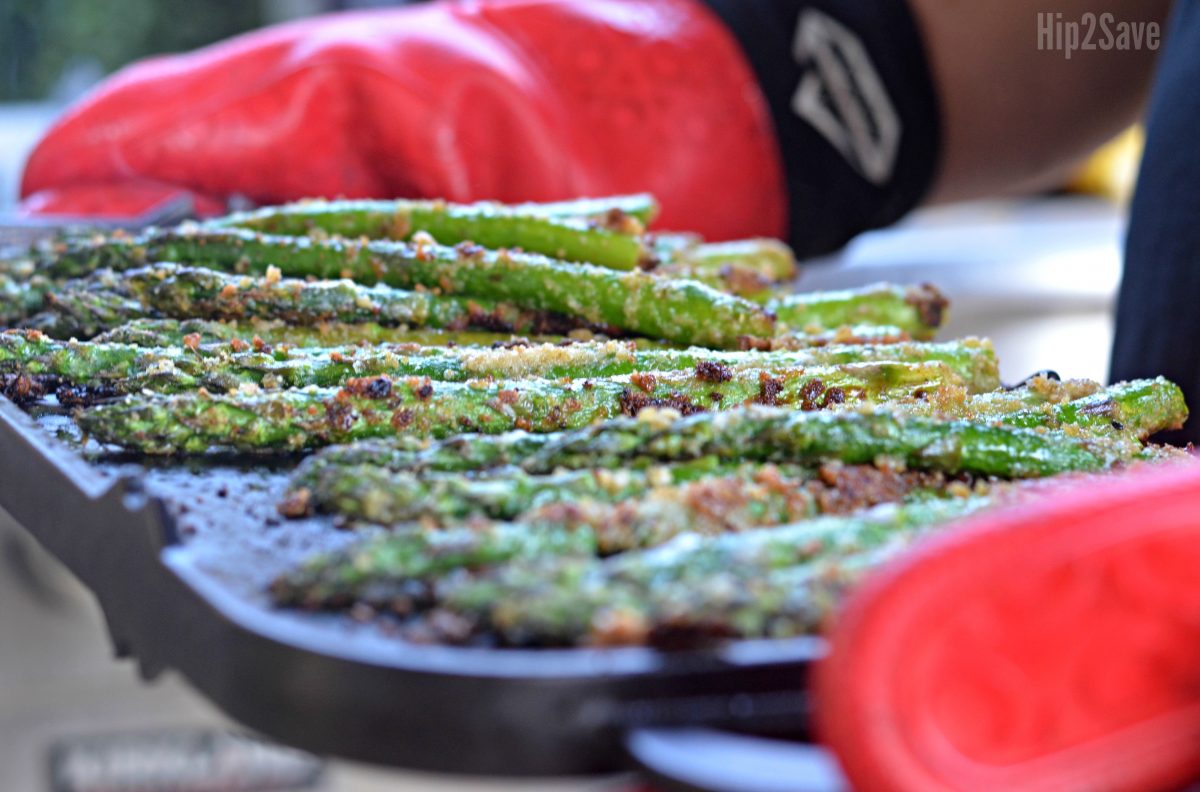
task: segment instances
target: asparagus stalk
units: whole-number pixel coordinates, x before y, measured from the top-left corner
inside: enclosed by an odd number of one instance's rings
[[[661,459],[684,459],[706,454],[765,454],[759,458],[780,461],[811,461],[815,458],[835,458],[850,463],[867,463],[881,456],[896,459],[911,468],[991,475],[1007,478],[1039,477],[1072,470],[1094,470],[1132,459],[1142,448],[1129,431],[1106,427],[1103,433],[1088,432],[1069,421],[1081,413],[1070,403],[992,414],[990,422],[981,422],[982,411],[967,409],[970,420],[922,418],[927,402],[893,403],[875,414],[833,415],[745,412],[661,422],[659,430],[629,423],[606,431],[596,427],[560,435],[539,448],[520,446],[508,456],[523,455],[522,460],[507,460],[529,471],[606,465],[631,456]],[[1134,383],[1105,391],[1104,404],[1117,404],[1126,421],[1143,435],[1181,424],[1188,413],[1180,390],[1166,380]],[[443,449],[435,446],[410,456],[415,465],[445,464]],[[487,457],[483,450],[474,450],[462,458],[477,460]],[[649,424],[658,417],[653,415],[641,424]],[[462,452],[462,439],[455,448]]]
[[[514,345],[498,349],[424,349],[419,354],[431,360],[437,359],[443,368],[439,379],[458,380],[481,377],[514,378],[608,377],[644,373],[695,370],[719,381],[738,371],[781,371],[798,367],[829,366],[882,362],[943,363],[964,382],[972,393],[991,391],[999,386],[998,362],[989,341],[971,338],[960,341],[937,344],[902,343],[887,345],[832,345],[818,348],[764,352],[741,352],[700,349],[641,349],[628,341],[582,342],[570,345]]]
[[[618,213],[634,217],[645,226],[649,226],[658,216],[660,207],[653,195],[645,193],[601,197],[597,198],[583,198],[552,202],[521,203],[509,205],[512,211],[527,215],[567,219],[604,219]]]
[[[58,286],[54,281],[40,276],[25,278],[6,273],[0,272],[0,327],[16,325],[42,310],[47,295]]]
[[[588,560],[568,555],[558,564],[516,562],[493,577],[459,577],[439,587],[439,618],[429,620],[430,629],[442,643],[459,643],[475,634],[509,647],[600,646],[649,646],[673,651],[709,648],[737,639],[782,639],[817,634],[861,577],[918,541],[924,530],[896,530],[884,540],[860,550],[833,552],[789,567],[758,569],[752,578],[743,570],[702,580],[678,580],[654,589],[639,581],[611,581]],[[522,603],[488,602],[487,597],[528,596]],[[534,583],[533,573],[548,579],[540,587]]]
[[[906,287],[879,284],[859,289],[792,294],[768,302],[767,308],[775,313],[780,322],[794,329],[817,331],[862,323],[895,326],[921,340],[930,339],[943,322],[948,301],[936,288],[928,284]]]
[[[384,606],[409,597],[412,580],[464,565],[503,565],[479,577],[454,577],[440,582],[435,591],[441,606],[470,618],[510,644],[641,643],[671,625],[707,635],[748,637],[779,632],[781,621],[790,632],[803,632],[812,626],[811,609],[825,602],[798,596],[795,586],[815,564],[854,563],[866,551],[903,543],[926,529],[974,512],[989,502],[983,498],[969,498],[886,505],[849,517],[817,517],[774,528],[709,536],[686,534],[649,549],[635,550],[596,560],[594,538],[588,531],[540,529],[531,524],[490,525],[477,537],[402,534],[375,538],[336,554],[317,557],[295,572],[276,581],[271,590],[278,604],[311,607],[343,607],[357,601]],[[789,608],[779,608],[782,603],[805,605],[803,621]],[[440,553],[442,541],[455,550]]]
[[[1090,380],[1059,381],[1036,376],[1022,387],[966,397],[948,390],[939,391],[938,397],[919,404],[906,405],[906,413],[978,421],[1001,421],[1011,426],[1065,429],[1101,434],[1112,432],[1123,433],[1143,440],[1157,432],[1180,428],[1189,414],[1182,391],[1173,383],[1163,378],[1117,383],[1106,388]]]
[[[567,337],[555,335],[529,335],[515,336],[511,333],[466,330],[458,331],[386,327],[374,322],[355,323],[321,323],[309,326],[290,325],[276,320],[249,319],[228,321],[189,319],[136,319],[108,330],[92,339],[96,344],[121,344],[152,348],[172,347],[197,344],[202,348],[218,345],[232,345],[233,350],[263,347],[301,349],[353,347],[393,344],[405,347],[497,347],[507,345],[558,344],[571,343]],[[640,347],[653,343],[643,339],[630,340]]]
[[[1073,426],[1096,430],[1110,428],[1144,439],[1155,433],[1181,428],[1189,413],[1183,393],[1179,387],[1161,376],[1151,380],[1141,380],[1119,383],[1080,398],[1060,403],[1047,403],[1006,417],[1005,422],[1013,426],[1058,428]]]
[[[395,380],[385,376],[352,379],[340,390],[312,388],[274,392],[236,393],[216,397],[205,392],[175,396],[138,396],[92,408],[75,418],[84,431],[101,442],[151,454],[198,453],[216,446],[240,451],[273,450],[293,451],[362,439],[400,435],[445,437],[463,430],[491,434],[518,429],[540,433],[577,428],[619,415],[635,415],[646,407],[669,406],[689,413],[735,406],[754,401],[810,410],[865,399],[884,401],[930,391],[959,379],[943,364],[882,362],[787,371],[773,376],[761,371],[735,372],[721,382],[701,373],[679,372],[568,382],[541,380],[447,383],[416,377]]]
[[[515,465],[532,472],[592,466],[587,452],[565,451],[579,445],[600,444],[596,436],[604,434],[614,442],[594,461],[597,466],[617,467],[638,462],[641,446],[674,420],[660,413],[647,413],[645,421],[636,422],[620,419],[570,435],[535,435],[523,432],[488,437],[460,436],[429,444],[409,438],[368,441],[326,448],[304,460],[293,476],[293,486],[314,488],[326,470],[371,465],[394,471],[437,471],[466,472]],[[1047,406],[1092,396],[1101,391],[1099,384],[1085,380],[1054,382],[1039,377],[1026,387],[963,399],[945,388],[950,398],[905,403],[905,415],[940,421],[966,421],[988,426],[1004,419],[1023,426],[1065,426]],[[1120,383],[1104,393],[1116,395],[1124,414],[1136,414],[1143,397],[1152,412],[1162,401],[1174,401],[1177,408],[1157,425],[1164,428],[1183,421],[1187,406],[1179,402],[1179,389],[1170,382],[1141,381],[1133,383]],[[738,442],[734,432],[742,429],[736,425],[722,427],[717,450],[733,456]],[[702,420],[680,421],[680,431],[698,434],[703,427],[691,425]],[[1137,417],[1129,424],[1141,434],[1154,426]],[[677,457],[668,453],[665,459],[690,458],[684,448]],[[1144,384],[1150,385],[1148,395],[1143,390]],[[1063,414],[1077,414],[1076,409]]]
[[[130,393],[145,389],[179,393],[195,387],[198,380],[211,391],[225,391],[245,382],[273,387],[333,386],[359,376],[426,376],[439,381],[464,381],[481,377],[502,379],[608,377],[637,373],[692,370],[723,381],[737,371],[777,372],[804,366],[824,366],[883,361],[914,362],[942,362],[974,392],[990,390],[998,386],[998,368],[991,344],[974,339],[937,345],[902,344],[883,346],[829,347],[793,352],[725,352],[702,350],[640,350],[631,342],[583,342],[569,345],[511,346],[493,349],[466,349],[445,347],[306,350],[268,349],[262,339],[254,351],[201,348],[201,337],[179,338],[180,346],[155,348],[109,343],[55,341],[37,331],[0,333],[0,370],[56,376],[80,385],[101,384],[108,390]],[[174,372],[189,375],[181,381],[170,376]]]
[[[372,464],[325,468],[311,485],[292,488],[280,505],[280,512],[293,517],[320,511],[360,522],[391,525],[423,519],[444,523],[480,515],[497,519],[512,519],[539,506],[552,503],[569,502],[569,513],[583,519],[583,499],[594,504],[622,502],[657,489],[700,479],[751,474],[753,470],[738,463],[723,463],[713,456],[669,466],[654,466],[641,469],[560,471],[544,476],[532,476],[518,469],[501,469],[485,476],[467,477],[456,474],[397,472]],[[780,486],[795,486],[812,476],[806,468],[790,466],[785,469],[791,480],[775,482]],[[713,510],[705,508],[703,513],[711,520]]]
[[[777,240],[756,238],[717,243],[704,243],[680,252],[671,260],[686,264],[694,271],[718,274],[727,267],[738,267],[761,275],[770,283],[781,283],[794,279],[798,270],[794,254],[788,246]]]
[[[441,201],[308,201],[233,215],[206,224],[209,228],[234,227],[281,235],[307,235],[315,231],[350,238],[410,240],[415,232],[426,232],[443,244],[471,242],[493,249],[516,248],[569,261],[589,263],[618,270],[630,270],[653,261],[642,236],[644,222],[628,210],[632,210],[645,217],[653,216],[656,208],[650,196],[631,196],[607,202],[597,201],[550,205],[507,206],[495,203],[451,204]]]
[[[150,308],[168,317],[232,319],[247,317],[277,319],[294,324],[373,321],[386,325],[459,328],[471,322],[473,313],[491,312],[476,302],[451,297],[439,297],[427,292],[399,290],[384,286],[368,287],[346,280],[308,282],[302,279],[282,278],[278,270],[268,270],[266,276],[259,278],[226,274],[209,269],[162,264],[124,272],[123,286]]]
[[[488,251],[468,244],[449,249],[420,236],[412,244],[387,241],[364,242],[271,236],[235,229],[215,231],[197,229],[178,232],[161,232],[137,239],[110,239],[100,243],[78,242],[63,249],[52,267],[60,273],[89,272],[104,265],[123,270],[157,260],[201,263],[226,270],[244,266],[261,271],[273,264],[288,276],[327,278],[348,277],[364,283],[383,282],[396,287],[437,289],[446,294],[504,301],[524,309],[549,311],[655,338],[719,348],[739,348],[743,338],[769,338],[775,334],[774,317],[757,305],[690,281],[674,281],[639,272],[621,273],[593,266],[565,263],[535,255],[506,251]]]
[[[323,467],[301,473],[280,504],[280,513],[294,517],[322,510],[356,522],[395,525],[416,520],[443,522],[478,516],[509,520],[552,503],[560,506],[539,511],[539,525],[554,519],[595,532],[602,552],[614,552],[646,543],[640,537],[659,537],[688,531],[715,532],[775,521],[781,503],[790,509],[811,507],[823,513],[839,513],[902,498],[915,488],[942,489],[947,481],[939,474],[906,472],[834,463],[817,468],[792,464],[768,465],[723,461],[713,456],[669,465],[636,465],[618,470],[565,470],[534,477],[516,468],[502,468],[477,475],[398,471],[370,463]]]
[[[511,645],[701,643],[715,639],[793,636],[812,632],[845,592],[866,571],[933,528],[974,513],[992,503],[987,497],[883,505],[857,515],[842,517],[825,516],[743,534],[708,536],[683,535],[659,547],[620,554],[607,559],[575,557],[517,560],[479,578],[458,578],[439,587],[438,598],[442,607],[467,617]]]
[[[492,330],[545,331],[568,330],[576,325],[560,318],[464,298],[438,296],[424,291],[404,291],[381,285],[366,287],[347,280],[307,282],[301,279],[281,278],[275,269],[262,278],[226,274],[212,270],[168,264],[159,264],[100,278],[98,282],[76,282],[54,297],[51,304],[56,311],[69,315],[81,332],[107,327],[152,313],[173,318],[229,319],[260,318],[302,324],[373,322],[387,326],[417,326],[458,330],[470,326]]]
[[[855,463],[873,462],[878,457],[891,457],[911,468],[1014,478],[1052,475],[1065,471],[1102,469],[1132,459],[1140,453],[1140,444],[1125,441],[1120,434],[1104,438],[1080,437],[1065,433],[895,415],[890,412],[835,414],[812,414],[757,407],[720,414],[673,418],[670,411],[644,411],[638,420],[616,419],[572,432],[537,434],[521,431],[494,436],[462,435],[431,444],[411,435],[329,449],[306,460],[297,471],[293,485],[306,486],[327,467],[371,463],[395,470],[463,472],[514,464],[529,473],[548,473],[558,469],[617,468],[633,464],[687,460],[712,455],[762,461],[813,463],[832,459]],[[173,451],[168,442],[164,442],[164,454]]]
[[[553,335],[520,335],[482,331],[443,331],[432,329],[413,330],[385,327],[372,322],[356,324],[324,323],[312,326],[293,326],[278,321],[252,319],[232,321],[151,319],[132,320],[96,336],[93,340],[156,347],[182,344],[185,336],[200,334],[203,343],[238,340],[249,342],[256,336],[269,345],[286,345],[296,347],[328,347],[390,343],[429,346],[501,346],[515,343],[526,346],[541,343],[556,343],[595,337],[590,331],[576,330],[568,337]],[[832,345],[877,345],[901,343],[912,340],[909,335],[897,327],[858,325],[810,334],[790,334],[777,337],[764,344],[749,347],[744,351],[797,351]],[[644,338],[625,338],[641,349],[673,349],[679,346],[666,342]]]
[[[685,235],[665,235],[654,238],[655,251],[661,262],[654,272],[665,276],[695,279],[720,290],[758,301],[762,301],[769,297],[773,286],[794,279],[797,273],[797,264],[790,248],[777,240],[765,239],[752,239],[705,244]]]
[[[827,458],[847,458],[851,461],[869,462],[878,446],[856,449],[851,433],[825,432],[823,426],[794,428],[794,432],[824,433],[827,449],[763,449],[761,437],[776,420],[785,425],[796,419],[757,408],[751,413],[723,415],[715,429],[700,419],[662,420],[665,416],[648,414],[643,421],[613,420],[602,426],[567,434],[508,433],[498,437],[456,437],[426,446],[409,438],[336,446],[307,458],[294,474],[293,487],[313,487],[327,469],[371,464],[391,470],[444,470],[458,473],[504,466],[518,466],[533,473],[545,473],[558,468],[619,467],[646,460],[684,460],[703,455],[695,446],[707,442],[716,454],[730,456],[778,454],[775,460],[812,462]],[[1014,394],[997,403],[988,396],[978,397],[989,409],[963,408],[949,414],[924,402],[905,404],[904,410],[915,414],[901,422],[852,415],[829,419],[856,427],[867,437],[871,431],[886,435],[890,428],[909,425],[925,427],[931,413],[941,421],[960,421],[947,426],[943,437],[951,437],[963,419],[979,427],[994,445],[1008,444],[1009,432],[993,425],[997,420],[1010,420],[1017,425],[1036,426],[1036,417],[1051,426],[1066,426],[1061,419],[1080,411],[1073,408],[1047,413],[1033,388]],[[1137,435],[1180,424],[1188,413],[1176,385],[1155,379],[1118,385],[1104,392],[1103,401],[1117,401],[1123,414],[1134,417],[1117,439],[1133,428]],[[1099,467],[1145,455],[1138,445],[1117,441],[1106,451],[1097,444]],[[1000,474],[1017,470],[1002,461],[968,461],[965,467],[952,464],[942,469],[949,473],[965,472]],[[1152,415],[1164,402],[1176,405],[1153,423],[1139,417],[1139,403]],[[912,462],[922,442],[918,434],[909,438],[904,460]],[[1070,384],[1063,392],[1092,396],[1096,385]],[[670,444],[671,426],[679,433],[679,445]],[[1087,443],[1080,437],[1063,436],[1067,443]],[[928,442],[937,449],[941,434]],[[737,449],[741,443],[750,444],[744,452]]]
[[[612,465],[630,457],[665,460],[688,459],[707,454],[726,454],[767,461],[813,462],[834,459],[853,464],[869,464],[881,458],[892,459],[911,469],[1015,478],[1041,477],[1074,470],[1097,470],[1131,458],[1141,446],[1117,436],[1102,438],[956,420],[939,420],[903,415],[904,408],[895,403],[879,411],[835,414],[774,412],[754,409],[711,416],[708,420],[687,417],[650,429],[629,425],[608,433],[596,427],[563,434],[535,449],[529,449],[520,464],[527,471]],[[440,460],[436,445],[419,453],[418,463]]]
[[[62,288],[46,295],[45,299],[46,311],[33,318],[26,324],[56,338],[91,337],[108,328],[153,315],[153,311],[145,306],[141,301],[99,282],[89,284],[69,283]]]
[[[635,548],[657,546],[683,533],[713,535],[790,522],[812,516],[817,509],[813,498],[801,487],[802,481],[784,480],[774,468],[761,472],[761,484],[752,474],[693,482],[677,488],[657,490],[645,499],[620,505],[585,500],[577,503],[554,503],[533,510],[517,523],[480,522],[437,530],[408,529],[367,543],[374,557],[370,564],[357,566],[360,574],[366,565],[387,568],[387,574],[399,583],[444,574],[452,569],[480,567],[515,558],[543,558],[558,555],[582,555],[611,554]],[[339,570],[332,577],[343,582],[348,574]]]
[[[673,418],[668,411],[646,411],[636,419],[616,419],[575,431],[540,435],[520,431],[497,436],[462,435],[427,445],[407,437],[391,442],[376,441],[328,449],[305,460],[293,480],[302,485],[307,476],[317,476],[324,467],[370,462],[396,470],[464,472],[514,464],[529,473],[548,473],[558,469],[615,468],[651,461],[665,462],[695,459],[709,455],[748,460],[811,463],[837,459],[853,464],[874,462],[878,457],[890,457],[915,469],[1016,478],[1051,475],[1065,471],[1102,469],[1138,455],[1141,444],[1123,441],[1120,435],[1099,439],[974,422],[935,420],[923,417],[897,415],[890,411],[837,413],[801,413],[759,406],[716,414]]]
[[[358,441],[324,448],[306,457],[295,470],[290,481],[290,489],[314,489],[329,470],[364,465],[376,466],[394,471],[469,473],[513,466],[535,473],[551,473],[557,468],[537,469],[528,466],[528,461],[541,451],[562,438],[564,434],[534,434],[523,430],[497,435],[463,434],[433,442],[425,438],[406,436]],[[623,458],[610,457],[597,463],[598,468],[641,465],[652,466],[661,460],[641,458],[632,453]],[[625,419],[616,419],[603,424],[610,427],[620,427],[617,431],[628,431]],[[578,465],[572,469],[589,469],[590,465]],[[631,445],[639,442],[630,434]]]
[[[824,330],[813,328],[809,331],[786,330],[769,339],[744,339],[741,348],[763,351],[774,351],[804,349],[835,344],[845,345],[886,344],[910,342],[914,339],[909,332],[898,327],[886,325],[858,324],[854,325],[843,325],[831,330]]]
[[[312,326],[287,325],[276,320],[171,320],[146,318],[132,320],[102,333],[92,340],[142,344],[146,346],[159,346],[165,343],[149,337],[146,331],[162,327],[175,328],[185,323],[193,329],[173,336],[179,338],[199,331],[206,341],[240,339],[249,341],[257,334],[270,345],[283,344],[299,347],[325,347],[388,343],[430,346],[527,346],[544,343],[560,344],[585,340],[603,340],[609,337],[586,328],[574,329],[567,336],[559,335],[486,331],[454,331],[384,327],[370,322],[354,324],[322,323]],[[740,351],[799,351],[834,345],[845,346],[882,345],[912,342],[912,335],[896,327],[861,324],[812,333],[788,333],[762,340],[743,339]],[[640,349],[680,349],[686,346],[668,341],[621,334],[621,340],[634,343]]]

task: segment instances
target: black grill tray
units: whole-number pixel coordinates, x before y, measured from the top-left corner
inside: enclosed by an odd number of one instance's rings
[[[426,770],[507,775],[557,775],[607,772],[630,767],[622,738],[638,729],[680,726],[721,728],[756,734],[803,737],[809,708],[805,680],[809,664],[824,651],[819,639],[735,642],[712,652],[665,653],[642,648],[533,650],[449,647],[415,644],[342,616],[272,610],[262,591],[275,574],[310,553],[351,540],[324,518],[281,523],[273,507],[286,481],[286,469],[220,459],[193,466],[160,467],[113,460],[91,463],[53,435],[70,427],[68,418],[45,409],[35,418],[0,397],[0,505],[94,592],[107,620],[117,655],[136,658],[146,677],[174,668],[234,719],[277,740],[320,754]]]

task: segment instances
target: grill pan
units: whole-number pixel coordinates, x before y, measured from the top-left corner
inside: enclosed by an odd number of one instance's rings
[[[281,523],[273,507],[285,485],[289,465],[220,458],[162,468],[151,461],[100,457],[90,462],[54,435],[74,428],[63,410],[50,405],[24,411],[0,396],[0,505],[93,591],[101,606],[118,656],[135,658],[146,679],[173,668],[234,719],[274,739],[319,754],[423,770],[504,775],[590,774],[630,768],[625,740],[643,732],[702,727],[803,740],[810,707],[804,684],[809,666],[825,650],[819,638],[732,642],[717,650],[667,653],[645,648],[524,650],[420,645],[390,635],[378,624],[361,624],[346,616],[275,610],[263,591],[274,575],[315,551],[334,548],[353,539],[325,517]]]

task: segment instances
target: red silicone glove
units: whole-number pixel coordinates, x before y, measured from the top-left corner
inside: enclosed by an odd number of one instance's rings
[[[115,75],[58,121],[29,158],[22,187],[26,212],[128,216],[182,189],[196,194],[211,213],[237,193],[264,204],[308,197],[445,197],[452,200],[544,200],[648,190],[663,202],[662,226],[695,229],[713,238],[783,233],[786,202],[778,154],[767,109],[739,46],[718,20],[696,0],[591,0],[566,4],[551,0],[498,0],[494,2],[442,2],[402,9],[331,15],[265,29],[193,53],[144,60]]]
[[[884,792],[1119,790],[1143,792],[1182,788],[1200,776],[1200,502],[1200,463],[1152,466],[1124,475],[1064,482],[1033,503],[983,514],[934,538],[871,575],[838,613],[828,655],[815,676],[819,731],[838,754],[856,789]]]

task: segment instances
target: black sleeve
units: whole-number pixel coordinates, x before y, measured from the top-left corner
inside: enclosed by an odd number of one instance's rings
[[[802,257],[836,250],[859,232],[895,222],[921,201],[932,184],[940,150],[940,122],[937,100],[919,31],[905,0],[705,0],[736,36],[754,69],[771,111],[785,169],[790,203],[790,242]]]
[[[1146,145],[1132,205],[1125,249],[1124,271],[1118,299],[1110,379],[1116,381],[1163,375],[1183,388],[1192,417],[1181,431],[1161,434],[1159,439],[1175,443],[1200,442],[1200,304],[1200,151],[1195,144],[1200,123],[1200,94],[1197,90],[1197,74],[1200,70],[1200,4],[1177,2],[1159,64],[1147,117]]]

